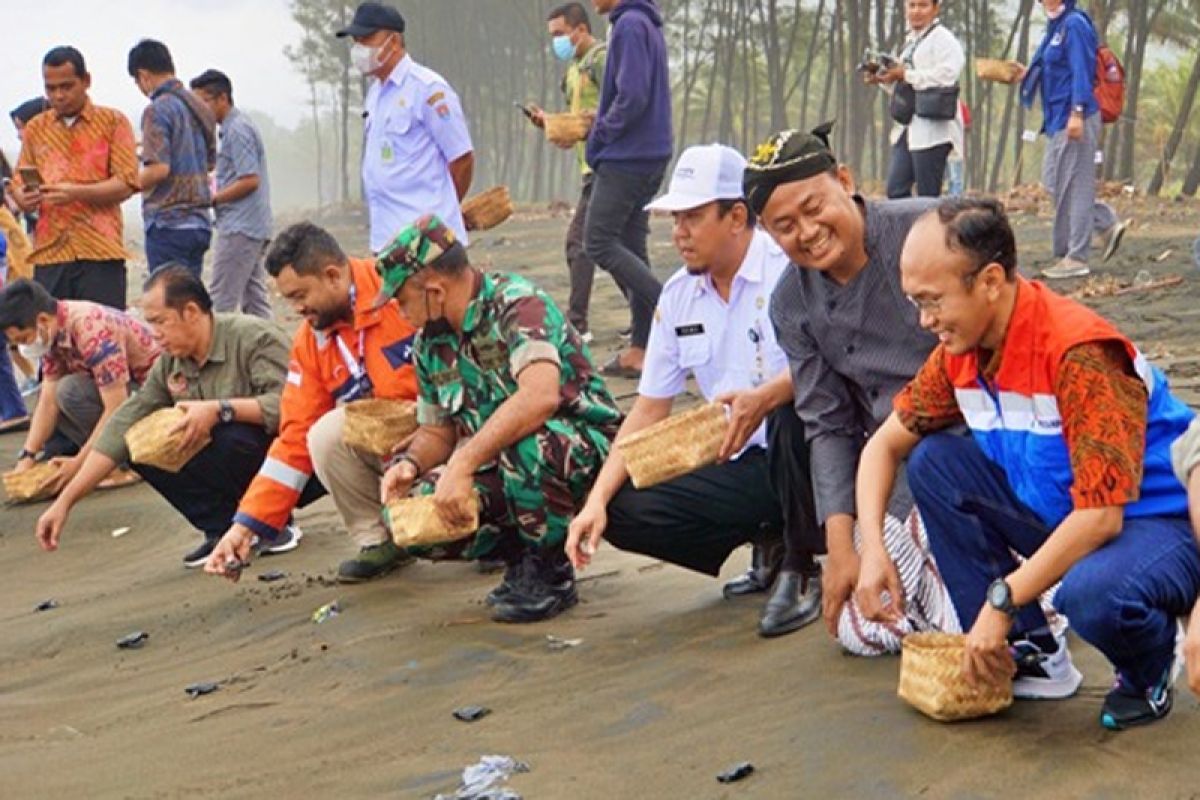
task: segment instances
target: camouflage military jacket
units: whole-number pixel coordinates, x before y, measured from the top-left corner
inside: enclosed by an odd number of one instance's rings
[[[461,336],[452,330],[431,334],[422,330],[414,341],[414,359],[419,383],[418,418],[424,424],[454,424],[460,437],[475,434],[503,402],[517,392],[517,376],[527,365],[544,360],[560,366],[560,404],[551,422],[570,422],[578,432],[607,446],[621,420],[621,414],[593,364],[587,348],[551,298],[523,277],[501,273],[481,273],[479,287],[466,312]]]

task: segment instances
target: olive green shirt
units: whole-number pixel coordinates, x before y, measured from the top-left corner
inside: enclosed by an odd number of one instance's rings
[[[562,89],[569,112],[576,113],[587,110],[595,111],[599,107],[600,96],[607,56],[607,42],[597,41],[583,56],[573,59],[568,67],[562,83]],[[575,146],[579,166],[584,176],[590,175],[592,171],[585,158],[586,138]]]
[[[290,344],[283,330],[273,322],[246,315],[218,314],[214,318],[213,334],[207,359],[202,366],[189,358],[178,358],[164,351],[151,368],[140,388],[124,402],[109,421],[95,445],[95,449],[119,463],[127,461],[129,456],[124,436],[132,425],[157,410],[188,400],[226,400],[252,398],[258,401],[262,411],[264,428],[271,434],[278,432],[281,394],[286,381]]]

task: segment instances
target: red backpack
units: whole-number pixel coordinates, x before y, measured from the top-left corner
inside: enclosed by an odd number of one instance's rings
[[[1103,123],[1112,123],[1118,120],[1124,105],[1126,86],[1124,67],[1110,48],[1105,44],[1100,44],[1097,49],[1096,70],[1094,85],[1094,94],[1098,103]]]

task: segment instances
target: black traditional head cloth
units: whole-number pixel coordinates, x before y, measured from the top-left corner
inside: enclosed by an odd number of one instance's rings
[[[795,130],[786,130],[773,135],[758,147],[746,167],[743,180],[744,192],[750,206],[756,214],[761,214],[775,188],[782,184],[803,180],[825,172],[837,166],[837,161],[830,148],[829,137],[834,123],[830,121],[818,126],[808,133]]]

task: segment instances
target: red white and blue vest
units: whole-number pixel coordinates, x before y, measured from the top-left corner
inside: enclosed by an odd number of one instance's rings
[[[1048,526],[1057,527],[1073,507],[1070,491],[1074,479],[1054,387],[1063,357],[1070,348],[1089,342],[1113,341],[1123,344],[1148,392],[1148,411],[1143,474],[1139,500],[1125,507],[1126,517],[1187,516],[1187,491],[1172,472],[1169,449],[1172,442],[1186,430],[1195,413],[1171,394],[1165,377],[1111,323],[1081,304],[1058,295],[1041,284],[1019,278],[1017,300],[1001,354],[1000,369],[991,386],[983,379],[976,353],[946,356],[947,370],[964,417],[983,453],[1004,470],[1013,492]]]

